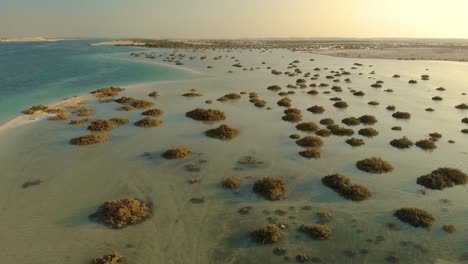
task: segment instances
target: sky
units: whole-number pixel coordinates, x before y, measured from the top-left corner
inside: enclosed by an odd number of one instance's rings
[[[303,37],[388,38],[468,38],[468,0],[0,0],[0,37],[33,37],[37,36],[52,37],[161,38],[280,38]]]

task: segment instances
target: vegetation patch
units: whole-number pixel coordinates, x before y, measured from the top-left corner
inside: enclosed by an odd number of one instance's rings
[[[417,178],[417,183],[427,188],[439,190],[443,190],[443,189],[452,187],[458,185],[465,185],[468,180],[468,176],[463,172],[458,169],[443,167],[445,168],[439,168],[433,171],[429,174],[421,176]]]
[[[343,123],[349,126],[355,126],[361,124],[361,123],[360,119],[353,117],[347,117],[342,120],[342,124]]]
[[[359,121],[360,120],[362,124],[367,125],[373,125],[378,122],[378,121],[375,116],[371,115],[364,115],[360,117],[359,116]]]
[[[92,122],[94,120],[91,118],[85,118],[81,119],[72,120],[68,123],[71,125],[81,125],[83,124]]]
[[[315,114],[321,114],[325,112],[325,108],[321,106],[317,105],[315,105],[311,107],[306,110]]]
[[[313,122],[304,122],[297,125],[296,128],[297,129],[301,131],[310,132],[314,132],[318,130],[319,130],[319,126]]]
[[[195,92],[188,92],[190,93],[186,93],[182,94],[182,96],[187,97],[197,97],[202,96],[202,94]]]
[[[241,95],[240,95],[236,93],[230,93],[228,94],[227,94],[217,99],[217,101],[224,102],[231,100],[237,100],[241,98]]]
[[[407,112],[402,112],[398,111],[394,113],[393,112],[392,117],[393,117],[397,119],[409,119],[411,118],[411,114]]]
[[[146,100],[141,99],[137,99],[130,97],[122,97],[118,99],[117,98],[116,102],[122,104],[131,106],[134,108],[146,108],[154,105],[154,103]]]
[[[157,117],[163,114],[164,112],[163,110],[159,109],[151,109],[147,110],[141,113],[142,115],[149,116]]]
[[[326,127],[334,134],[332,135],[343,136],[350,136],[354,135],[354,130],[349,128],[342,127],[336,124],[333,124]]]
[[[234,128],[227,125],[221,125],[217,128],[208,130],[205,133],[206,136],[213,138],[224,140],[232,139],[240,134],[240,130]]]
[[[88,130],[93,131],[109,131],[115,128],[116,126],[117,125],[113,122],[108,120],[95,120],[90,123],[88,127]]]
[[[424,139],[416,142],[415,145],[422,149],[427,150],[432,150],[437,148],[436,144],[435,144],[434,140],[430,139]]]
[[[229,189],[236,189],[240,187],[241,182],[241,178],[238,176],[232,176],[225,178],[222,182],[222,186]]]
[[[151,204],[135,198],[130,197],[124,199],[113,201],[108,201],[104,202],[104,204],[100,206],[96,213],[90,215],[90,219],[99,223],[101,223],[111,228],[118,229],[126,227],[130,225],[138,224],[151,217],[152,211]]]
[[[468,110],[468,104],[464,103],[463,103],[461,104],[460,104],[456,106],[455,107],[455,108],[463,110]]]
[[[280,228],[275,225],[267,225],[266,227],[258,229],[255,230],[250,233],[250,238],[257,243],[266,244],[272,244],[276,242],[281,238],[282,234]]]
[[[92,92],[90,92],[96,96],[96,97],[101,98],[115,97],[116,96],[121,92],[125,90],[124,88],[116,87],[110,86],[112,87],[102,88],[98,89]]]
[[[332,175],[326,176],[322,178],[322,183],[326,186],[332,189],[344,198],[354,201],[362,201],[371,197],[372,193],[365,186],[357,184],[353,184],[349,178],[343,175],[339,174],[334,174]]]
[[[269,90],[274,91],[278,91],[282,89],[279,85],[272,85],[266,88]]]
[[[162,124],[162,122],[161,120],[150,117],[146,117],[140,120],[135,122],[134,124],[135,126],[147,128],[154,127],[158,126]]]
[[[363,128],[358,131],[358,134],[362,136],[364,136],[370,138],[378,135],[379,133],[378,131],[372,128],[368,127],[369,128]]]
[[[291,99],[288,98],[288,97],[284,97],[286,98],[283,98],[277,102],[277,105],[284,107],[290,107],[291,105]]]
[[[309,159],[316,159],[320,158],[320,149],[316,148],[309,148],[303,151],[300,151],[299,154],[303,157]]]
[[[160,155],[166,159],[172,160],[175,159],[180,159],[184,158],[192,153],[192,152],[189,148],[185,147],[176,147],[178,148],[174,148],[167,150]]]
[[[328,137],[332,135],[332,131],[328,129],[320,129],[316,131],[315,134],[322,137]]]
[[[124,262],[124,258],[118,254],[116,253],[112,254],[109,254],[94,258],[92,262],[92,264],[120,264]]]
[[[339,101],[333,104],[334,107],[343,109],[348,107],[348,104],[344,101]]]
[[[296,141],[296,144],[302,147],[319,147],[323,145],[323,141],[321,138],[314,136],[305,136],[307,137],[303,137],[303,138]]]
[[[60,113],[59,113],[53,116],[48,117],[48,120],[53,121],[62,121],[67,120],[71,117],[70,116],[67,112],[62,112]]]
[[[312,224],[308,225],[302,225],[298,230],[306,234],[310,237],[317,240],[325,240],[329,238],[332,234],[332,231],[328,226],[320,224]]]
[[[280,178],[268,176],[263,178],[262,179],[255,182],[253,187],[253,191],[258,194],[262,196],[266,199],[274,201],[284,199],[286,196],[285,192],[286,190],[286,186],[285,184]]]
[[[75,145],[89,145],[101,143],[109,140],[108,136],[98,133],[94,133],[71,139],[70,142],[70,144]]]
[[[382,159],[377,157],[371,157],[373,158],[368,158],[357,162],[356,165],[357,168],[363,171],[371,173],[387,173],[393,171],[393,166],[389,163]]]
[[[320,120],[320,124],[328,126],[329,125],[330,125],[334,124],[334,120],[331,118],[325,118]]]
[[[86,106],[84,106],[79,108],[72,112],[78,116],[83,117],[85,117],[90,116],[94,114],[94,110]]]
[[[404,137],[397,139],[392,139],[394,140],[390,141],[390,145],[391,145],[396,148],[402,149],[411,148],[409,147],[413,146],[413,142],[411,140],[404,136]]]
[[[354,147],[356,147],[364,145],[365,143],[363,139],[354,138],[349,138],[351,139],[347,139],[345,142],[350,145]]]
[[[193,118],[191,119],[202,121],[218,121],[225,120],[226,118],[225,113],[218,110],[212,109],[195,108],[197,109],[191,110],[193,111],[186,112],[186,117]]]
[[[407,208],[401,208],[395,211],[394,215],[403,222],[407,223],[415,227],[422,227],[426,228],[430,227],[435,220],[435,218],[428,212],[424,210],[417,208],[411,208],[405,207]]]

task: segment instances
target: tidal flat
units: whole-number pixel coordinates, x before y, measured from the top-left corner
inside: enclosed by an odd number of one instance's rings
[[[3,172],[0,178],[1,237],[0,254],[3,263],[90,263],[96,257],[118,252],[127,264],[182,263],[218,264],[281,263],[315,262],[330,263],[462,263],[468,259],[468,211],[466,186],[462,184],[441,190],[432,190],[418,184],[417,179],[439,168],[452,168],[468,173],[468,135],[461,132],[467,125],[468,110],[456,106],[468,103],[468,63],[456,62],[339,58],[280,49],[136,49],[128,59],[139,63],[165,65],[194,73],[191,79],[123,85],[113,84],[126,89],[105,99],[88,94],[79,104],[92,110],[87,118],[112,122],[113,118],[130,120],[102,132],[107,141],[82,146],[69,144],[71,139],[90,134],[87,123],[71,125],[65,120],[50,121],[44,118],[0,130],[0,162]],[[90,219],[103,203],[133,197],[151,205],[151,217],[120,229],[114,229]],[[290,107],[299,110],[303,123],[313,122],[320,130],[332,125],[321,121],[327,117],[352,133],[323,137],[295,128],[299,123],[285,122],[282,118]],[[365,200],[354,201],[343,198],[343,192],[353,188],[352,183],[339,193],[322,184],[322,177],[335,174],[345,175],[355,185],[364,186],[369,193]],[[431,227],[414,227],[394,215],[399,208],[418,208],[430,215]],[[356,162],[377,156],[392,165],[393,170],[382,173],[370,173],[357,169]],[[316,158],[305,158],[298,153],[310,148],[298,146],[292,136],[321,138],[322,144],[314,145],[320,155]],[[405,137],[413,142],[428,140],[437,146],[433,149],[393,147],[390,141]],[[208,137],[204,132],[223,125],[236,128],[236,137],[221,139]],[[198,108],[214,110],[225,118],[195,120],[185,115]],[[138,127],[133,124],[145,118],[144,111],[160,108],[157,126]],[[123,96],[149,102],[128,111],[116,111],[123,105],[118,102]],[[262,187],[262,192],[279,199],[269,200],[254,191],[254,185],[267,176],[281,180]],[[340,122],[345,118],[366,116],[371,115],[379,122],[356,122],[351,126]],[[62,108],[72,119],[79,119],[78,106],[67,105]],[[166,159],[163,154],[172,149],[186,150],[179,159]],[[358,130],[372,128],[379,132],[373,137],[360,136]],[[351,148],[346,142],[350,138],[362,139],[366,144]],[[236,176],[236,188],[224,188],[224,180]],[[276,103],[284,98],[280,92],[287,92],[288,104],[280,106]],[[410,114],[410,118],[402,119],[391,116],[398,112]],[[264,107],[257,107],[249,100],[260,98]],[[453,234],[443,230],[448,225],[454,225]],[[345,102],[347,107],[333,107],[338,102]],[[310,232],[320,234],[318,239],[311,238]],[[320,105],[320,111],[306,111]],[[103,87],[88,87],[90,92]],[[444,100],[432,100],[438,95]],[[182,96],[189,93],[199,96]]]

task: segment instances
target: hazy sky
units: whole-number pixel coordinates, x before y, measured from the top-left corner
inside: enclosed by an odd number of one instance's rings
[[[35,36],[58,37],[143,37],[166,38],[233,38],[244,37],[248,38],[265,37],[412,37],[435,38],[468,38],[468,0],[0,0],[0,37],[26,37]]]

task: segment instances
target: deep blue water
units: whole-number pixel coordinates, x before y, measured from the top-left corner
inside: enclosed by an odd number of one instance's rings
[[[24,109],[34,104],[45,104],[58,101],[64,98],[85,93],[100,87],[113,85],[120,86],[143,82],[166,80],[175,80],[191,78],[187,72],[154,64],[142,63],[142,60],[132,60],[128,53],[144,49],[137,47],[92,47],[87,44],[100,40],[74,40],[72,41],[15,43],[0,43],[0,124],[17,115]]]

